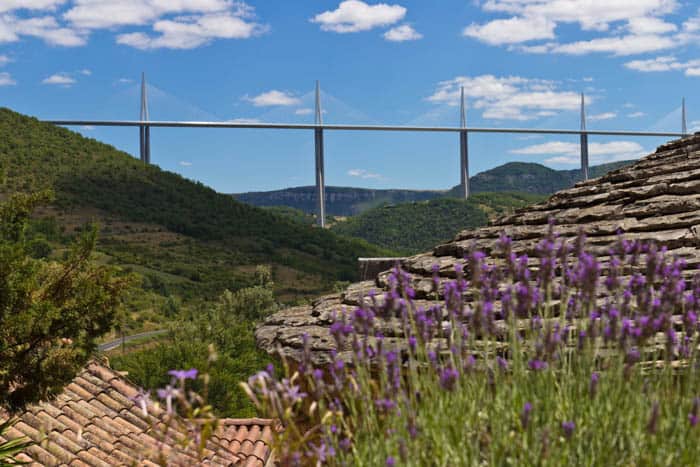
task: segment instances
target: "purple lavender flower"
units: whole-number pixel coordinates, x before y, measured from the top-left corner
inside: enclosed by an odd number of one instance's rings
[[[646,427],[647,432],[650,434],[656,434],[658,427],[658,422],[660,417],[659,410],[659,403],[655,401],[652,405],[652,409],[650,417]]]
[[[574,432],[575,428],[575,423],[572,421],[563,421],[561,425],[563,433],[565,437],[565,438],[570,439],[572,436]]]
[[[173,414],[173,407],[172,402],[174,398],[179,396],[179,390],[175,388],[168,384],[165,388],[159,389],[157,391],[158,397],[166,401],[166,410],[168,414]]]
[[[529,422],[530,418],[530,414],[532,410],[532,405],[530,402],[526,402],[521,412],[520,417],[521,424],[523,429],[527,429]]]
[[[692,407],[688,417],[691,427],[695,427],[700,419],[700,398],[694,398]]]
[[[142,412],[144,417],[148,416],[147,407],[150,403],[150,391],[145,391],[141,388],[136,396],[129,398],[138,405]]]
[[[533,359],[528,362],[528,366],[531,370],[536,371],[540,371],[546,369],[548,365],[547,364],[546,362],[538,359]]]
[[[198,373],[198,369],[192,368],[189,370],[171,370],[167,373],[172,376],[181,382],[183,382],[188,379],[196,379]]]
[[[396,465],[396,461],[393,456],[389,456],[386,460],[386,466],[389,467],[393,467]]]
[[[599,373],[595,372],[594,371],[591,375],[589,385],[589,394],[593,397],[595,396],[597,392],[597,388],[600,377]]]
[[[446,367],[441,371],[439,381],[440,386],[445,390],[450,391],[454,390],[459,375],[458,371],[450,367]]]

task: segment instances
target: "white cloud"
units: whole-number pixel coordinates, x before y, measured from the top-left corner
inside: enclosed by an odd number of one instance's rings
[[[0,4],[0,13],[23,9],[30,10],[54,10],[59,6],[65,3],[67,0],[3,0]]]
[[[637,111],[638,112],[634,112],[627,114],[628,119],[629,118],[639,118],[643,117],[647,115],[645,112]]]
[[[302,108],[295,110],[295,115],[299,115],[301,116],[305,115],[309,115],[313,113],[313,109],[309,108]]]
[[[189,167],[193,165],[192,162],[186,161],[181,161],[180,160],[179,165],[185,167]]]
[[[120,84],[129,84],[134,83],[134,80],[129,78],[120,78],[116,81]]]
[[[700,59],[696,59],[685,61],[679,61],[673,56],[661,56],[651,59],[635,60],[625,63],[624,66],[630,69],[642,72],[655,72],[678,71],[684,71],[686,76],[697,76],[696,71],[700,71]]]
[[[580,143],[557,141],[552,141],[546,143],[529,146],[523,148],[511,150],[510,153],[521,155],[551,155],[552,157],[545,159],[545,163],[556,164],[580,164]],[[588,145],[589,150],[590,162],[598,164],[601,163],[638,158],[647,153],[640,144],[632,141],[612,141],[607,143],[600,143],[592,142]]]
[[[520,47],[520,50],[533,53],[558,53],[572,55],[583,55],[591,53],[608,53],[618,56],[623,56],[667,50],[677,46],[678,42],[672,36],[651,35],[631,35],[604,37],[562,44],[553,42],[534,47]]]
[[[370,172],[364,169],[350,169],[347,173],[347,175],[364,179],[380,179],[383,177],[377,173]]]
[[[81,46],[86,44],[85,34],[80,31],[60,25],[55,17],[49,16],[22,18],[9,14],[0,15],[0,43],[5,42],[15,42],[19,40],[21,36],[29,36],[39,38],[51,45],[70,47]]]
[[[613,112],[605,112],[603,113],[590,115],[586,118],[590,121],[599,121],[613,119],[617,117],[617,113]]]
[[[285,91],[272,90],[260,94],[254,97],[244,96],[243,99],[250,102],[256,107],[275,106],[289,106],[298,105],[302,102],[300,99]]]
[[[413,27],[407,24],[405,24],[393,28],[385,32],[383,36],[386,40],[396,42],[400,42],[418,40],[424,37],[423,35],[414,30]]]
[[[14,42],[25,36],[40,37],[49,44],[63,46],[84,46],[91,32],[104,29],[118,32],[116,39],[118,43],[142,49],[168,48],[179,49],[191,49],[218,39],[242,39],[252,37],[267,31],[267,26],[255,22],[254,9],[242,1],[235,0],[2,0],[0,7],[0,42]],[[122,30],[129,27],[152,27],[152,33],[142,30]],[[26,14],[27,10],[40,11],[36,17]],[[60,12],[57,7],[65,4],[67,8]],[[21,10],[22,14],[17,16],[12,12]]]
[[[90,76],[92,75],[92,71],[89,69],[82,69],[78,72],[81,74],[85,76]]]
[[[666,50],[688,42],[693,39],[693,31],[700,31],[700,21],[688,20],[681,26],[665,21],[663,17],[675,12],[680,4],[675,0],[485,0],[480,3],[485,12],[511,15],[506,18],[495,18],[483,23],[474,23],[465,28],[463,34],[492,45],[507,45],[528,53],[558,53],[576,55],[592,53],[609,53],[615,55],[628,55]],[[570,42],[556,40],[555,30],[562,24],[576,24],[582,30],[597,33],[598,37]],[[542,43],[531,44],[535,41],[550,41]]]
[[[320,24],[322,31],[330,31],[338,33],[351,33],[370,30],[374,28],[395,24],[403,19],[407,11],[402,5],[391,5],[384,3],[371,5],[359,0],[346,0],[341,2],[336,10],[328,11],[318,14],[311,19],[311,22]]]
[[[58,85],[68,87],[76,83],[76,81],[73,77],[66,73],[56,73],[42,80],[42,84],[53,85]]]
[[[557,83],[546,80],[525,78],[516,76],[502,77],[497,77],[493,75],[463,76],[438,83],[435,91],[427,100],[436,103],[444,103],[455,106],[459,104],[460,94],[460,89],[463,85],[470,108],[483,109],[483,117],[490,119],[501,119],[526,120],[544,116],[550,116],[559,111],[578,110],[580,103],[580,97],[578,93],[559,89]]]
[[[0,55],[0,67],[4,66],[12,61],[7,55]]]
[[[83,125],[85,126],[81,126],[80,128],[85,131],[91,131],[95,130],[95,126],[89,125]]]
[[[0,72],[0,86],[7,86],[16,85],[16,82],[9,73],[5,72]]]
[[[229,13],[222,13],[195,17],[180,17],[173,20],[161,20],[154,23],[153,30],[160,35],[150,36],[141,32],[126,33],[117,36],[117,43],[144,50],[161,48],[180,49],[193,49],[211,42],[216,39],[246,39],[265,32],[267,28],[258,24],[233,15]]]
[[[482,25],[472,24],[464,29],[463,35],[474,38],[486,43],[493,45],[513,44],[542,39],[553,39],[556,23],[544,17],[511,17],[513,18],[495,20]]]
[[[658,18],[650,17],[638,17],[636,18],[632,18],[628,20],[627,29],[633,34],[637,35],[658,34],[662,34],[675,31],[678,29],[676,25],[671,23],[666,22]]]

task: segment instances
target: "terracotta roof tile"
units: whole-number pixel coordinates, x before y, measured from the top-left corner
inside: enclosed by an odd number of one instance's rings
[[[9,439],[27,436],[38,443],[30,447],[20,457],[31,465],[59,465],[104,467],[114,465],[157,466],[146,458],[156,452],[160,442],[151,428],[163,412],[150,410],[146,417],[130,399],[139,393],[138,388],[127,381],[122,375],[103,365],[92,361],[55,399],[27,407],[23,413],[18,415],[19,420],[5,435]],[[261,466],[270,465],[272,454],[271,444],[273,432],[281,428],[273,420],[252,418],[248,419],[222,419],[216,432],[205,448],[206,459],[201,464],[215,466]],[[183,436],[171,429],[166,434],[166,450],[177,465],[194,465],[198,462],[193,452],[183,451],[173,442]]]

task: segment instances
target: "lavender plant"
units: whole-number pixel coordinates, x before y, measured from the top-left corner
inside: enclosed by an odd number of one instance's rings
[[[263,414],[280,419],[286,428],[277,438],[277,451],[284,465],[692,465],[700,458],[697,427],[700,390],[697,353],[700,276],[691,276],[685,261],[653,243],[630,242],[621,235],[607,251],[588,250],[583,233],[571,241],[558,237],[552,225],[535,248],[535,258],[514,252],[511,240],[503,235],[491,257],[473,249],[455,268],[455,280],[443,280],[434,266],[432,306],[417,306],[411,275],[397,267],[388,279],[388,291],[382,295],[370,294],[371,299],[353,311],[339,310],[331,328],[338,350],[327,367],[313,366],[307,339],[303,359],[294,370],[284,362],[284,377],[276,377],[272,367],[253,376],[242,386]],[[399,332],[385,336],[386,322],[394,323]]]

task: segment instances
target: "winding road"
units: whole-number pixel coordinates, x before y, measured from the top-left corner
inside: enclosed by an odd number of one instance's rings
[[[130,336],[126,336],[115,340],[98,345],[98,351],[104,352],[112,350],[127,342],[146,337],[152,337],[163,334],[167,332],[164,328],[159,330],[151,331],[135,334]]]

